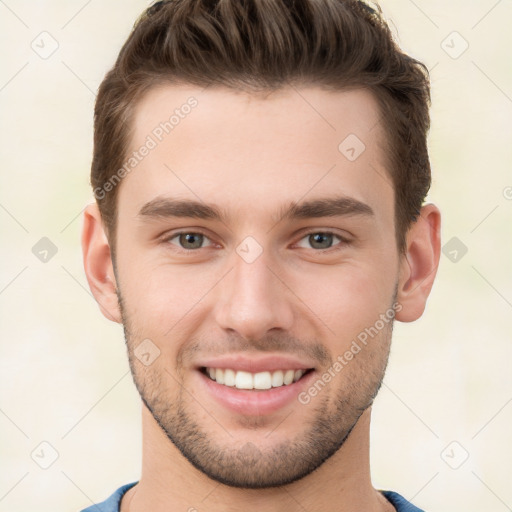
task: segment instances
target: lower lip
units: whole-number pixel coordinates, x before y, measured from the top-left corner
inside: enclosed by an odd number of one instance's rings
[[[196,371],[199,375],[201,384],[199,385],[206,387],[206,392],[213,396],[220,404],[233,412],[249,416],[258,416],[271,414],[296,401],[300,392],[306,388],[314,377],[315,371],[311,371],[296,382],[291,384],[265,390],[243,390],[233,387],[226,386],[218,383],[207,376],[201,371]]]

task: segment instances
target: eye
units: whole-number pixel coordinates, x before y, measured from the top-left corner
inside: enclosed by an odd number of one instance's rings
[[[193,232],[180,232],[182,233],[177,233],[168,238],[166,241],[174,245],[178,245],[181,249],[190,250],[199,249],[207,246],[212,245],[210,240],[206,236],[201,233]],[[178,242],[174,242],[175,239]]]
[[[300,247],[317,249],[322,250],[330,249],[333,245],[333,241],[336,239],[341,242],[345,242],[347,241],[331,232],[315,232],[307,235],[301,239],[297,245]]]

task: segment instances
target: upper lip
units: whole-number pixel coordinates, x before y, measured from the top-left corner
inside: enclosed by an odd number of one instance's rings
[[[271,372],[279,370],[297,370],[301,369],[304,370],[313,369],[314,365],[309,362],[302,361],[292,356],[280,355],[270,355],[249,357],[246,355],[236,354],[232,354],[227,356],[207,359],[199,362],[198,367],[226,369],[231,369],[235,371],[244,371],[252,373],[264,372],[267,371]]]

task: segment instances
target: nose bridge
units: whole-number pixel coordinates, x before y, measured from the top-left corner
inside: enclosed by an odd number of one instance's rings
[[[279,328],[287,330],[291,327],[293,316],[292,304],[284,286],[269,268],[272,264],[268,255],[264,251],[255,258],[245,258],[239,247],[232,260],[233,268],[222,282],[216,315],[218,324],[225,329],[237,331],[242,337],[255,339],[262,336],[271,329]]]
[[[275,283],[272,282],[273,275],[268,266],[268,258],[262,254],[254,261],[248,262],[240,258],[235,259],[235,263],[232,275],[232,279],[234,288],[233,292],[245,301],[251,304],[253,299],[265,300],[271,300]]]

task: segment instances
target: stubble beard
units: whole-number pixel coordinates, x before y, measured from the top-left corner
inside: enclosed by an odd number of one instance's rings
[[[237,443],[225,428],[225,444],[218,442],[209,432],[209,424],[203,424],[198,421],[191,406],[195,401],[179,380],[182,372],[156,365],[157,370],[143,367],[133,354],[139,337],[135,335],[137,329],[132,326],[119,290],[118,295],[131,371],[134,382],[144,404],[167,437],[193,466],[213,480],[235,488],[260,489],[281,486],[300,480],[318,468],[343,446],[363,413],[370,407],[382,384],[388,360],[393,323],[389,323],[365,350],[374,351],[356,373],[356,378],[344,379],[342,370],[327,387],[339,382],[337,392],[333,394],[324,389],[306,406],[297,401],[295,408],[307,407],[310,411],[301,432],[292,439],[287,439],[265,448],[258,447],[258,439],[268,434],[269,429],[250,429],[255,432],[253,441]],[[174,397],[165,394],[167,382],[179,390]],[[293,410],[283,423],[293,420]],[[218,430],[218,425],[211,417],[211,425]],[[357,361],[357,356],[350,363]]]

